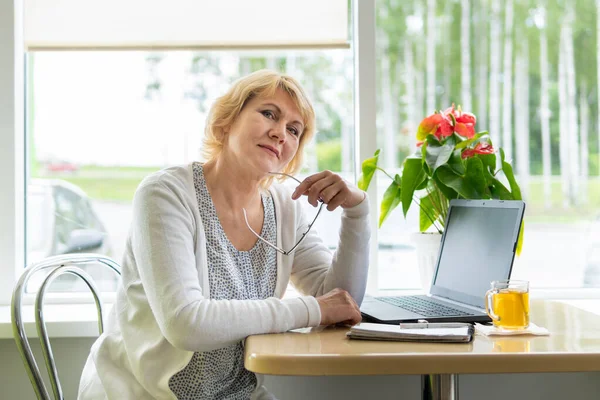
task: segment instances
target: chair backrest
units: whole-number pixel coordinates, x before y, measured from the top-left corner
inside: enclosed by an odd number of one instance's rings
[[[11,306],[11,319],[14,339],[38,399],[52,400],[43,380],[36,362],[27,337],[21,311],[22,298],[30,278],[38,272],[43,271],[49,273],[44,279],[36,295],[35,304],[35,323],[50,382],[55,399],[64,399],[45,323],[43,311],[43,303],[45,292],[54,280],[61,275],[70,274],[82,279],[91,291],[95,301],[98,315],[99,333],[103,333],[103,320],[102,305],[98,290],[91,276],[79,267],[92,264],[109,268],[120,276],[121,272],[120,266],[111,258],[96,254],[66,254],[47,258],[26,268],[23,272],[13,291]]]

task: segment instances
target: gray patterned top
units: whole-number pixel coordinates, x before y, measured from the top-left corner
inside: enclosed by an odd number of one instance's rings
[[[277,278],[276,251],[259,241],[248,251],[238,251],[228,239],[221,225],[205,181],[201,163],[193,164],[194,182],[199,209],[207,238],[207,256],[211,299],[236,299],[240,300],[263,299],[273,296]],[[185,368],[170,378],[169,387],[179,400],[188,399],[249,399],[257,383],[256,376],[244,368],[243,359],[243,343],[239,342],[231,346],[210,351],[194,353],[192,359]],[[264,220],[261,236],[272,243],[276,243],[276,221],[273,199],[266,194],[262,194]]]

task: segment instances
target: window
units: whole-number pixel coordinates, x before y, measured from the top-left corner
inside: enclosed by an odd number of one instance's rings
[[[79,234],[91,244],[90,234],[107,246],[107,253],[118,259],[130,216],[126,205],[142,177],[164,166],[187,161],[197,156],[202,132],[203,114],[215,94],[225,89],[233,76],[265,66],[289,71],[290,60],[297,64],[319,62],[314,80],[298,65],[291,73],[323,98],[315,100],[321,131],[313,148],[309,148],[305,173],[328,167],[354,181],[355,165],[379,148],[384,148],[383,166],[397,171],[403,158],[414,148],[414,132],[420,120],[435,109],[456,102],[478,115],[477,130],[491,130],[495,143],[509,149],[527,202],[524,251],[515,263],[514,276],[531,280],[534,288],[597,288],[600,274],[600,250],[598,212],[599,159],[597,71],[588,54],[596,47],[597,11],[593,0],[541,6],[522,2],[411,0],[363,0],[356,2],[359,26],[364,24],[354,42],[363,44],[352,50],[237,51],[99,52],[54,52],[29,53],[27,80],[30,100],[27,121],[21,114],[24,80],[18,35],[20,24],[15,3],[0,5],[0,26],[10,34],[0,36],[0,104],[0,122],[0,182],[7,190],[0,192],[0,207],[12,211],[0,216],[0,229],[6,240],[0,241],[0,253],[8,266],[0,267],[0,304],[8,304],[11,289],[25,257],[37,257],[34,251],[47,251],[53,237],[28,227],[27,251],[23,251],[22,200],[24,195],[22,125],[28,126],[29,175],[27,204],[30,227],[55,223],[39,207],[56,207],[36,184],[51,177],[77,187],[85,194],[76,207]],[[420,287],[415,246],[410,237],[417,227],[416,215],[409,214],[406,222],[397,209],[381,229],[374,231],[371,289],[409,289]],[[184,124],[166,120],[168,106],[178,100],[173,108],[196,130],[182,131]],[[377,202],[372,198],[372,212],[376,214],[388,180],[377,174]],[[64,94],[54,80],[84,82]],[[327,239],[338,230],[332,224],[317,228]],[[377,129],[370,114],[377,91]],[[371,54],[373,41],[371,16],[376,22],[377,45]],[[44,93],[69,99],[62,106]],[[136,148],[135,163],[122,149]],[[58,114],[50,114],[38,104],[50,104]],[[178,130],[168,139],[163,134],[174,125]],[[47,67],[58,74],[40,79]],[[354,82],[362,94],[352,101]],[[71,148],[76,157],[61,155],[61,151]],[[93,79],[84,79],[86,73],[99,71]],[[362,67],[353,70],[352,60]],[[376,70],[377,80],[369,81]],[[36,217],[41,225],[30,223]]]
[[[212,103],[237,78],[258,69],[269,68],[289,73],[304,85],[313,100],[318,118],[318,132],[306,152],[305,165],[298,178],[326,169],[341,173],[347,180],[354,181],[353,57],[351,49],[328,50],[209,52],[173,51],[165,52],[40,52],[29,55],[31,96],[27,110],[29,146],[29,169],[31,173],[28,194],[28,264],[51,255],[76,252],[100,252],[121,261],[125,249],[131,216],[131,203],[136,187],[145,176],[163,167],[199,160],[206,116]],[[336,248],[341,210],[332,213],[325,210],[315,226],[331,248]],[[48,213],[38,211],[40,205],[53,212],[54,217],[48,221],[32,220]],[[60,290],[86,289],[77,279],[67,276],[76,286],[61,285]],[[114,277],[108,273],[101,285],[108,291],[114,284]],[[307,213],[314,214],[312,208],[306,201]],[[40,201],[40,191],[45,191],[44,202]],[[41,240],[48,243],[44,248],[38,245]]]
[[[96,250],[119,259],[124,241],[112,240],[111,235],[123,235],[131,213],[122,203],[131,199],[134,189],[143,177],[161,167],[196,158],[207,105],[230,84],[234,77],[265,67],[288,71],[304,82],[311,81],[307,89],[318,93],[315,103],[322,117],[318,142],[311,150],[304,176],[320,168],[334,169],[354,181],[353,122],[353,54],[348,45],[348,1],[339,0],[318,6],[326,23],[313,14],[314,3],[282,2],[267,17],[279,21],[281,36],[253,28],[254,36],[248,35],[247,23],[256,24],[257,19],[240,12],[242,20],[231,25],[218,22],[220,17],[233,17],[222,10],[233,8],[262,13],[262,3],[228,0],[219,6],[219,13],[209,20],[219,28],[202,31],[185,7],[170,4],[169,10],[143,7],[143,16],[133,3],[128,9],[117,2],[100,2],[88,5],[98,11],[91,14],[74,2],[64,2],[62,12],[46,12],[42,1],[28,0],[0,4],[0,67],[0,121],[1,182],[5,190],[0,193],[0,206],[7,212],[0,216],[0,253],[6,265],[0,268],[0,304],[7,304],[15,281],[26,261],[61,252]],[[166,116],[175,112],[196,124],[184,133],[178,119],[167,121]],[[149,27],[157,18],[183,22],[176,25],[160,24],[168,33]],[[295,16],[294,29],[289,29],[289,18],[274,18],[277,12]],[[135,157],[120,150],[136,148]],[[166,52],[143,52],[139,50],[158,48]],[[23,62],[25,46],[33,50]],[[108,278],[102,287],[109,291],[112,283]],[[73,193],[57,193],[64,186]],[[115,34],[117,26],[124,26],[125,31]],[[48,112],[44,104],[51,105],[55,113]],[[227,25],[224,35],[214,34]],[[27,95],[27,114],[23,106],[26,91]],[[273,30],[276,24],[259,24]],[[265,50],[228,51],[242,48]],[[28,217],[27,226],[23,223],[26,208]],[[51,53],[49,47],[66,51]],[[147,127],[148,117],[156,126]],[[171,51],[185,48],[199,51]],[[214,52],[199,49],[226,49]],[[311,19],[301,16],[310,11]],[[82,83],[82,87],[74,87],[73,82]],[[73,290],[66,281],[64,289]],[[109,12],[117,6],[120,12]],[[106,32],[105,26],[116,27]],[[24,152],[25,135],[28,148]]]
[[[456,1],[409,1],[377,0],[378,147],[384,149],[381,158],[383,167],[398,172],[402,160],[415,149],[415,133],[420,120],[437,109],[444,109],[454,103],[478,116],[476,131],[489,131],[496,146],[501,146],[512,160],[526,203],[524,247],[521,256],[515,259],[513,277],[531,280],[533,288],[567,288],[600,287],[600,242],[597,234],[600,228],[598,108],[599,70],[590,55],[596,51],[598,11],[593,0],[576,2]],[[388,290],[420,287],[415,248],[410,235],[418,229],[417,207],[412,207],[406,221],[398,208],[384,224],[379,237],[379,286]],[[390,181],[381,174],[378,178],[380,199]]]

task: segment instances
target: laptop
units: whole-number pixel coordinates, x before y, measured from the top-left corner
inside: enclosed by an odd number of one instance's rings
[[[525,209],[525,202],[516,200],[461,200],[451,200],[430,289],[428,295],[405,296],[365,297],[360,309],[365,322],[373,322],[394,324],[424,320],[431,322],[491,322],[485,310],[484,297],[492,280],[510,279],[520,229]]]

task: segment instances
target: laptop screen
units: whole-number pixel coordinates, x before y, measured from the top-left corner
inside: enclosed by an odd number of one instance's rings
[[[509,279],[510,275],[524,206],[524,202],[492,201],[454,204],[450,207],[438,262],[438,266],[431,289],[432,294],[480,307],[484,307],[484,295],[493,280]]]

